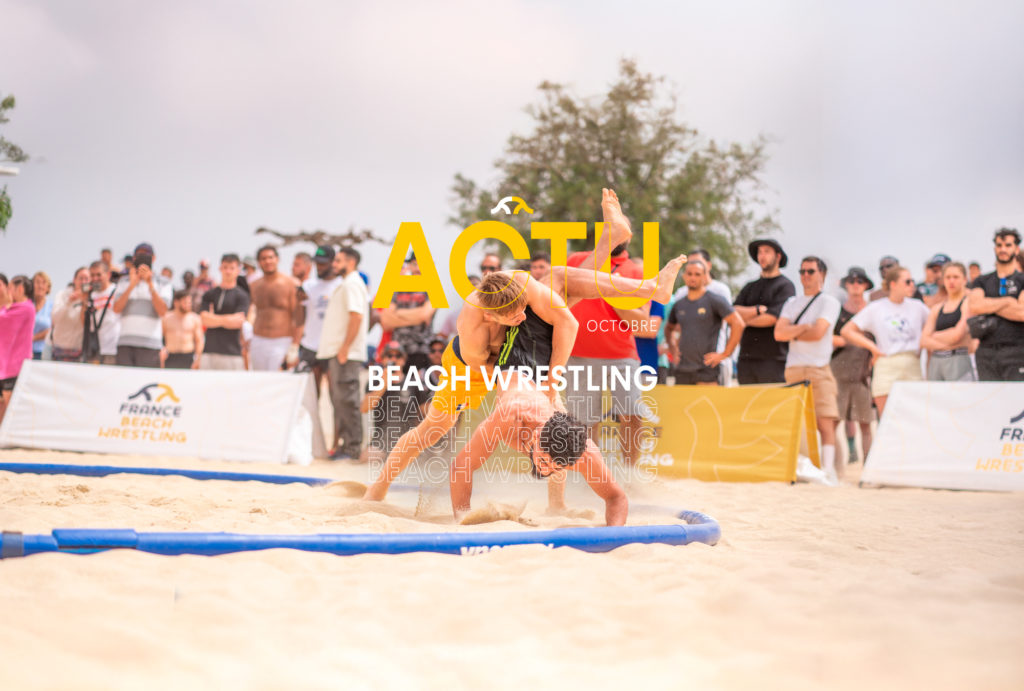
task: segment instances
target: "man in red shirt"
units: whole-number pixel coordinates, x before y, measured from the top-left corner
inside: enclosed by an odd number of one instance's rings
[[[636,374],[640,362],[633,331],[644,331],[643,323],[650,319],[650,302],[639,309],[626,310],[613,307],[603,298],[580,300],[570,308],[580,327],[568,363],[570,374],[566,402],[568,413],[590,426],[590,437],[597,441],[598,425],[603,417],[602,402],[603,392],[592,384],[605,382],[613,402],[609,415],[620,422],[620,440],[625,461],[631,465],[636,461],[638,441],[643,414]],[[643,279],[642,267],[629,260],[628,247],[624,244],[613,248],[611,255],[611,272],[613,284],[615,276],[637,279]],[[589,253],[579,252],[568,257],[567,266],[579,266]],[[624,387],[619,379],[613,377],[613,370],[622,374],[627,383]],[[581,369],[573,375],[573,366]]]

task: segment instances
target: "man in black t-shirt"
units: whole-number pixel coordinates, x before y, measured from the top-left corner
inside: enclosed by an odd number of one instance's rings
[[[972,315],[995,315],[994,327],[982,338],[975,356],[979,381],[1024,381],[1024,274],[1020,273],[1016,260],[1022,238],[1016,229],[1002,228],[995,232],[994,240],[996,261],[996,271],[981,276],[972,283],[968,305]]]
[[[770,239],[760,239],[749,243],[748,250],[750,257],[761,266],[761,277],[743,287],[734,301],[736,311],[747,327],[743,331],[737,365],[737,377],[740,384],[780,383],[785,381],[785,366],[789,343],[775,341],[774,327],[785,301],[796,294],[795,287],[789,279],[781,275],[780,270],[786,266],[788,258],[779,243]]]
[[[240,260],[236,254],[225,254],[222,258],[220,267],[221,285],[205,292],[202,297],[200,313],[206,332],[206,340],[200,364],[200,369],[221,370],[244,370],[240,337],[242,325],[245,321],[250,303],[249,293],[238,286],[238,278],[240,270]]]

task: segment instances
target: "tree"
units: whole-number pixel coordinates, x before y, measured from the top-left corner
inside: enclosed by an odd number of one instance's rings
[[[733,143],[723,145],[710,141],[677,119],[677,97],[665,89],[665,78],[642,73],[632,60],[621,60],[618,80],[599,101],[572,95],[566,86],[545,81],[539,85],[540,101],[525,109],[533,119],[533,131],[526,135],[510,135],[503,156],[494,162],[499,177],[493,187],[484,187],[457,172],[452,188],[455,211],[449,220],[461,227],[492,217],[490,210],[504,195],[519,195],[537,212],[499,217],[521,231],[533,251],[547,251],[547,240],[530,241],[530,221],[597,221],[602,217],[599,204],[601,187],[615,188],[635,233],[630,249],[634,256],[642,251],[642,221],[660,222],[661,261],[702,246],[713,255],[717,271],[731,278],[750,265],[746,247],[752,238],[778,229],[760,194],[764,188],[761,176],[766,160],[767,139],[763,136],[748,145]],[[587,241],[573,241],[572,250],[593,244],[591,222]]]
[[[0,135],[0,162],[10,162],[14,163],[27,161],[30,157],[21,148]],[[0,231],[5,231],[8,222],[12,214],[12,207],[10,198],[4,186],[0,191]],[[9,122],[7,112],[15,107],[15,99],[13,95],[9,95],[0,99],[0,125]]]

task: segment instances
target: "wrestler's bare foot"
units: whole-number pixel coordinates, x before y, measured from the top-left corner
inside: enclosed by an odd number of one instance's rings
[[[677,276],[683,265],[686,263],[687,255],[683,254],[669,261],[659,272],[657,288],[652,296],[652,300],[661,304],[665,304],[670,301]]]
[[[602,202],[603,218],[605,225],[605,232],[612,232],[610,246],[614,248],[623,243],[628,243],[632,237],[631,225],[628,219],[624,216],[618,199],[614,190],[602,188]]]

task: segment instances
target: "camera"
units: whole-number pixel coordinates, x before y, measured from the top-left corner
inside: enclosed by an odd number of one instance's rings
[[[83,285],[83,291],[87,294],[89,294],[95,290],[99,290],[99,284],[90,282]]]
[[[133,263],[136,268],[140,266],[144,265],[152,269],[153,256],[147,253],[141,252],[135,255]]]

